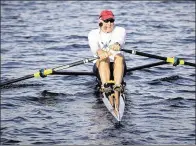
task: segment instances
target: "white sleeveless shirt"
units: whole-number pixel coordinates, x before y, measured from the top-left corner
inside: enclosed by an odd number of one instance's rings
[[[97,56],[97,51],[98,49],[102,49],[106,51],[110,51],[109,50],[108,46],[113,44],[117,42],[121,45],[121,48],[123,48],[125,43],[126,32],[124,28],[122,27],[115,26],[112,32],[108,33],[102,32],[100,29],[100,28],[90,31],[88,35],[88,39],[89,45],[91,49],[91,51],[96,58]],[[114,57],[115,55],[120,53],[123,54],[122,51],[112,51],[113,55],[112,55],[109,57],[111,62],[115,61],[114,60]]]

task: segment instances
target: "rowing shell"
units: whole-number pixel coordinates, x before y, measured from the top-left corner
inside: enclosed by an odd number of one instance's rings
[[[109,100],[109,96],[111,95],[107,95],[107,94],[103,92],[103,94],[102,92],[103,97],[102,99],[105,105],[109,111],[115,118],[116,120],[120,122],[123,116],[124,111],[125,107],[125,97],[124,93],[120,93],[119,98],[119,103],[120,101],[119,106],[119,110],[116,115],[115,110],[115,109],[111,104]]]

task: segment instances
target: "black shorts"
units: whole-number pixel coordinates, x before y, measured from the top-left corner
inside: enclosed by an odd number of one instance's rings
[[[112,62],[110,62],[110,80],[114,80],[113,72],[114,68],[114,63]],[[97,79],[101,80],[100,77],[98,69],[96,65],[96,62],[93,67],[93,73],[96,75]],[[126,61],[125,63],[124,61],[124,75],[122,76],[125,76],[127,71]]]

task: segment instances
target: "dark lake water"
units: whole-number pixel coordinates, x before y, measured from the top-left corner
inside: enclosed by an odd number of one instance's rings
[[[1,144],[22,145],[40,144],[81,145],[130,145],[139,144],[143,145],[150,144],[195,144],[195,68],[190,66],[180,65],[175,67],[170,64],[135,71],[125,76],[126,85],[126,106],[124,115],[122,119],[121,125],[117,125],[115,120],[107,110],[100,98],[95,89],[95,76],[63,76],[55,75],[44,78],[35,78],[19,82],[10,86],[1,89]],[[189,1],[172,2],[164,1],[155,1],[151,2],[145,1],[104,1],[37,1],[1,1],[1,81],[7,80],[20,77],[37,72],[42,68],[52,68],[86,58],[92,57],[87,38],[88,32],[98,26],[98,16],[101,10],[106,9],[111,9],[114,13],[116,17],[116,25],[125,27],[127,31],[127,35],[125,49],[135,49],[142,52],[168,57],[176,56],[184,59],[189,62],[195,63],[195,1]],[[134,67],[159,61],[160,60],[124,53],[128,68]],[[91,71],[94,63],[89,63],[67,69],[67,71]]]

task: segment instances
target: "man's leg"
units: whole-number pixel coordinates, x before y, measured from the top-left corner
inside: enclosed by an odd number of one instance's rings
[[[124,74],[124,56],[120,55],[122,54],[118,54],[115,56],[114,63],[114,71],[113,75],[114,73],[114,78],[115,84],[120,85],[122,82]]]
[[[124,73],[124,57],[120,54],[119,54],[115,56],[114,63],[114,72],[113,70],[114,77],[115,85],[121,85],[123,79]],[[117,114],[119,110],[119,92],[117,91],[115,91],[115,113]]]
[[[102,85],[110,80],[110,63],[109,58],[107,58],[103,60],[98,60],[96,63],[97,67],[99,71],[99,74],[101,79]]]

